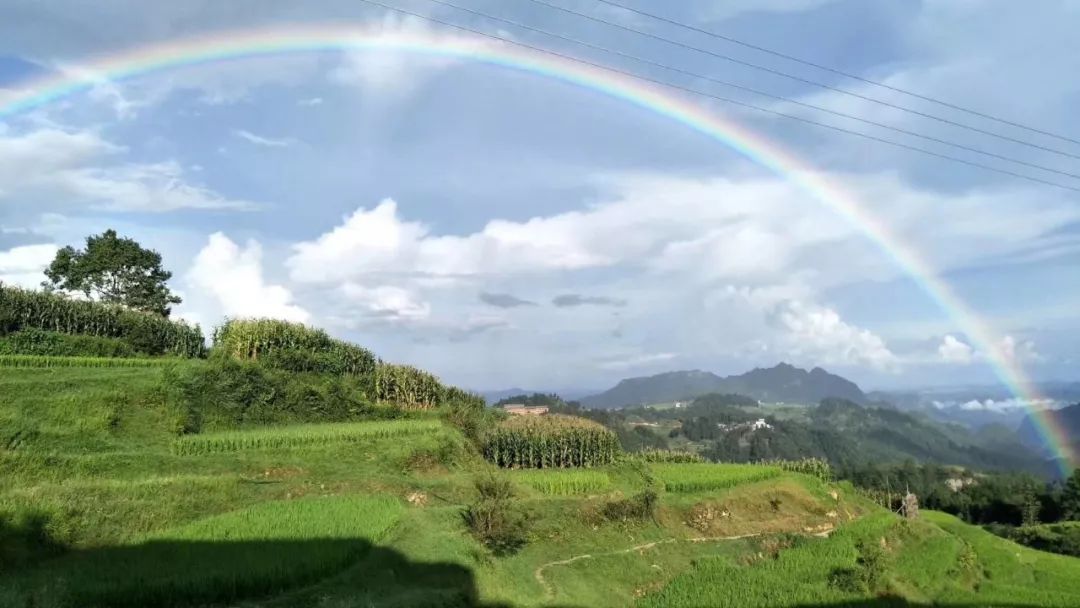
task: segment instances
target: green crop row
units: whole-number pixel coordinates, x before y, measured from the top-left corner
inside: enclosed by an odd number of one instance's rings
[[[597,471],[579,470],[525,470],[512,473],[512,480],[532,488],[543,494],[555,496],[567,496],[585,494],[607,490],[611,487],[611,479],[606,473]]]
[[[232,431],[184,436],[174,441],[173,448],[174,452],[181,455],[198,455],[260,449],[282,449],[348,443],[357,443],[376,439],[433,433],[438,432],[442,427],[437,420],[397,420],[348,423],[337,423],[302,425],[256,429],[243,431]]]
[[[613,462],[620,452],[619,442],[615,434],[598,423],[577,417],[556,415],[538,416],[515,416],[501,423],[486,436],[484,443],[484,456],[491,462],[503,468],[558,468],[600,466]]]
[[[68,334],[124,339],[135,351],[149,355],[171,355],[183,357],[199,357],[205,354],[205,342],[201,329],[181,321],[173,321],[155,314],[136,311],[121,306],[67,298],[55,294],[0,285],[0,334],[32,329]]]
[[[0,355],[0,367],[29,368],[83,367],[92,368],[124,368],[165,366],[178,360],[173,358],[117,358],[95,357],[68,357],[25,355]]]
[[[648,449],[632,454],[646,462],[655,463],[702,463],[706,461],[699,453],[682,450]]]
[[[761,461],[757,464],[780,467],[784,471],[799,473],[814,476],[826,482],[831,481],[833,477],[831,466],[826,460],[819,458],[804,458],[797,460],[774,459]]]
[[[408,409],[429,409],[440,404],[444,395],[444,387],[434,375],[411,366],[379,363],[375,371],[375,393],[377,401],[392,403]]]
[[[377,361],[372,352],[359,346],[330,337],[325,331],[300,324],[272,319],[230,319],[214,330],[213,339],[215,348],[232,357],[248,360],[259,360],[295,371],[307,371],[368,376],[375,372]]]
[[[782,473],[782,468],[775,466],[766,466],[749,464],[688,463],[690,464],[656,464],[652,466],[653,473],[663,483],[666,490],[672,492],[694,492],[724,489],[743,484],[774,478]]]

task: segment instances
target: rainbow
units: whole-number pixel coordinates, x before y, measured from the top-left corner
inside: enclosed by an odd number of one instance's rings
[[[1062,464],[1063,475],[1077,462],[1065,435],[1050,412],[1035,405],[1044,401],[1017,363],[1000,348],[994,333],[918,254],[889,232],[888,228],[859,205],[854,198],[807,165],[768,140],[668,90],[629,76],[562,56],[512,44],[498,44],[479,37],[438,34],[387,33],[369,29],[333,25],[298,28],[219,32],[207,36],[170,41],[99,57],[80,64],[80,70],[40,78],[15,91],[0,91],[0,120],[93,88],[101,83],[125,80],[161,71],[231,60],[299,53],[353,51],[388,51],[479,62],[546,77],[601,93],[669,119],[719,142],[785,179],[839,215],[868,238],[905,273],[956,323],[977,350],[981,351],[1002,383],[1029,408],[1044,443]]]

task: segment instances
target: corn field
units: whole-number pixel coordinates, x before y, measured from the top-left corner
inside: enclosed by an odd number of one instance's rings
[[[664,485],[665,489],[670,492],[693,492],[725,489],[743,484],[766,480],[779,476],[783,471],[777,466],[764,466],[752,464],[731,464],[693,463],[691,464],[657,464],[652,466],[653,473]]]
[[[406,409],[429,409],[439,405],[443,397],[445,389],[435,376],[422,370],[409,366],[384,363],[378,363],[375,373],[375,398],[380,402],[392,403]]]
[[[706,461],[701,455],[695,452],[680,450],[647,449],[633,454],[633,456],[650,463],[702,463]]]
[[[265,428],[242,431],[232,431],[184,436],[174,441],[172,450],[179,455],[200,455],[262,449],[284,449],[348,443],[359,443],[370,440],[436,433],[443,427],[437,420],[404,420],[400,421],[384,421],[301,425],[275,428]]]
[[[66,298],[59,295],[0,285],[0,332],[24,329],[37,329],[67,334],[117,338],[127,340],[136,350],[152,355],[170,355],[184,357],[202,357],[205,353],[205,342],[201,329],[181,321],[172,321],[160,316],[133,310],[121,306]]]
[[[263,358],[284,357],[297,354],[308,357],[298,366],[314,368],[305,371],[333,372],[364,376],[373,375],[376,367],[376,358],[371,351],[344,341],[332,338],[323,330],[285,321],[264,318],[260,319],[230,319],[216,329],[213,334],[214,346],[229,355],[240,359],[257,360]]]
[[[533,470],[516,471],[510,474],[515,482],[530,487],[543,494],[555,496],[568,496],[585,494],[604,491],[611,487],[611,479],[607,474],[599,471],[573,470]]]
[[[556,468],[600,466],[613,462],[620,452],[619,442],[615,434],[598,423],[577,417],[558,415],[516,416],[504,421],[488,434],[484,443],[484,457],[498,466],[506,468]]]
[[[176,362],[176,359],[162,358],[116,358],[94,357],[72,357],[21,355],[0,355],[0,367],[19,368],[47,368],[70,367],[101,368],[128,368],[164,366]]]
[[[823,481],[827,482],[832,481],[833,477],[831,466],[826,460],[818,458],[804,458],[799,460],[789,460],[777,459],[761,461],[757,464],[769,466],[776,466],[785,471],[799,473],[813,476]]]

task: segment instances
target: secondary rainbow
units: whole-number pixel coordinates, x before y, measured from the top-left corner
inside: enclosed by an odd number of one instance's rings
[[[999,346],[994,333],[916,252],[892,235],[887,227],[860,206],[853,197],[777,145],[670,90],[613,71],[508,43],[497,43],[478,37],[437,34],[386,33],[367,28],[332,26],[218,32],[208,36],[183,39],[127,50],[80,63],[77,70],[69,70],[28,83],[14,91],[0,92],[0,120],[89,89],[104,82],[124,80],[161,71],[229,60],[299,53],[339,51],[389,51],[470,60],[544,76],[597,91],[672,120],[720,142],[784,178],[842,217],[878,246],[884,254],[916,282],[957,325],[985,357],[1001,381],[1028,406],[1044,443],[1060,459],[1063,474],[1076,462],[1067,439],[1051,413],[1037,406],[1044,401],[1021,369]]]

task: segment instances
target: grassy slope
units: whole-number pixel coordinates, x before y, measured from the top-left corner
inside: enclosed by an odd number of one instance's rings
[[[175,453],[169,415],[156,388],[160,369],[0,369],[0,513],[45,512],[51,534],[74,547],[73,552],[0,578],[0,605],[69,605],[139,605],[176,597],[175,605],[246,598],[251,606],[484,605],[624,606],[640,598],[648,605],[663,605],[664,594],[687,593],[712,605],[716,596],[696,578],[705,570],[723,573],[708,580],[725,588],[803,589],[786,599],[849,600],[858,596],[835,594],[818,574],[826,559],[800,557],[807,547],[822,547],[838,563],[854,560],[849,540],[894,520],[883,514],[842,527],[839,535],[781,551],[777,560],[756,558],[783,546],[774,535],[785,532],[808,533],[845,522],[873,508],[808,478],[788,474],[732,487],[664,494],[655,521],[609,523],[599,516],[601,504],[612,496],[630,496],[676,470],[627,463],[591,472],[588,476],[502,473],[520,481],[520,501],[535,521],[532,543],[516,555],[494,559],[462,529],[460,506],[472,499],[471,478],[490,467],[461,448],[462,438],[450,428],[400,437],[372,436],[370,440],[182,456]],[[914,547],[931,548],[945,565],[965,538],[974,547],[990,575],[981,579],[980,592],[1004,598],[1025,598],[1034,605],[1053,605],[1053,589],[1069,589],[1068,576],[1080,576],[1080,561],[1019,549],[1031,567],[1021,571],[998,561],[1016,546],[949,519],[930,514]],[[912,598],[963,599],[970,590],[943,585],[904,544],[895,561],[897,592]],[[449,467],[413,456],[422,451],[449,453],[455,460]],[[766,536],[729,540],[714,539],[749,534]],[[41,581],[68,580],[68,584],[48,586]],[[182,566],[185,558],[203,569]]]

